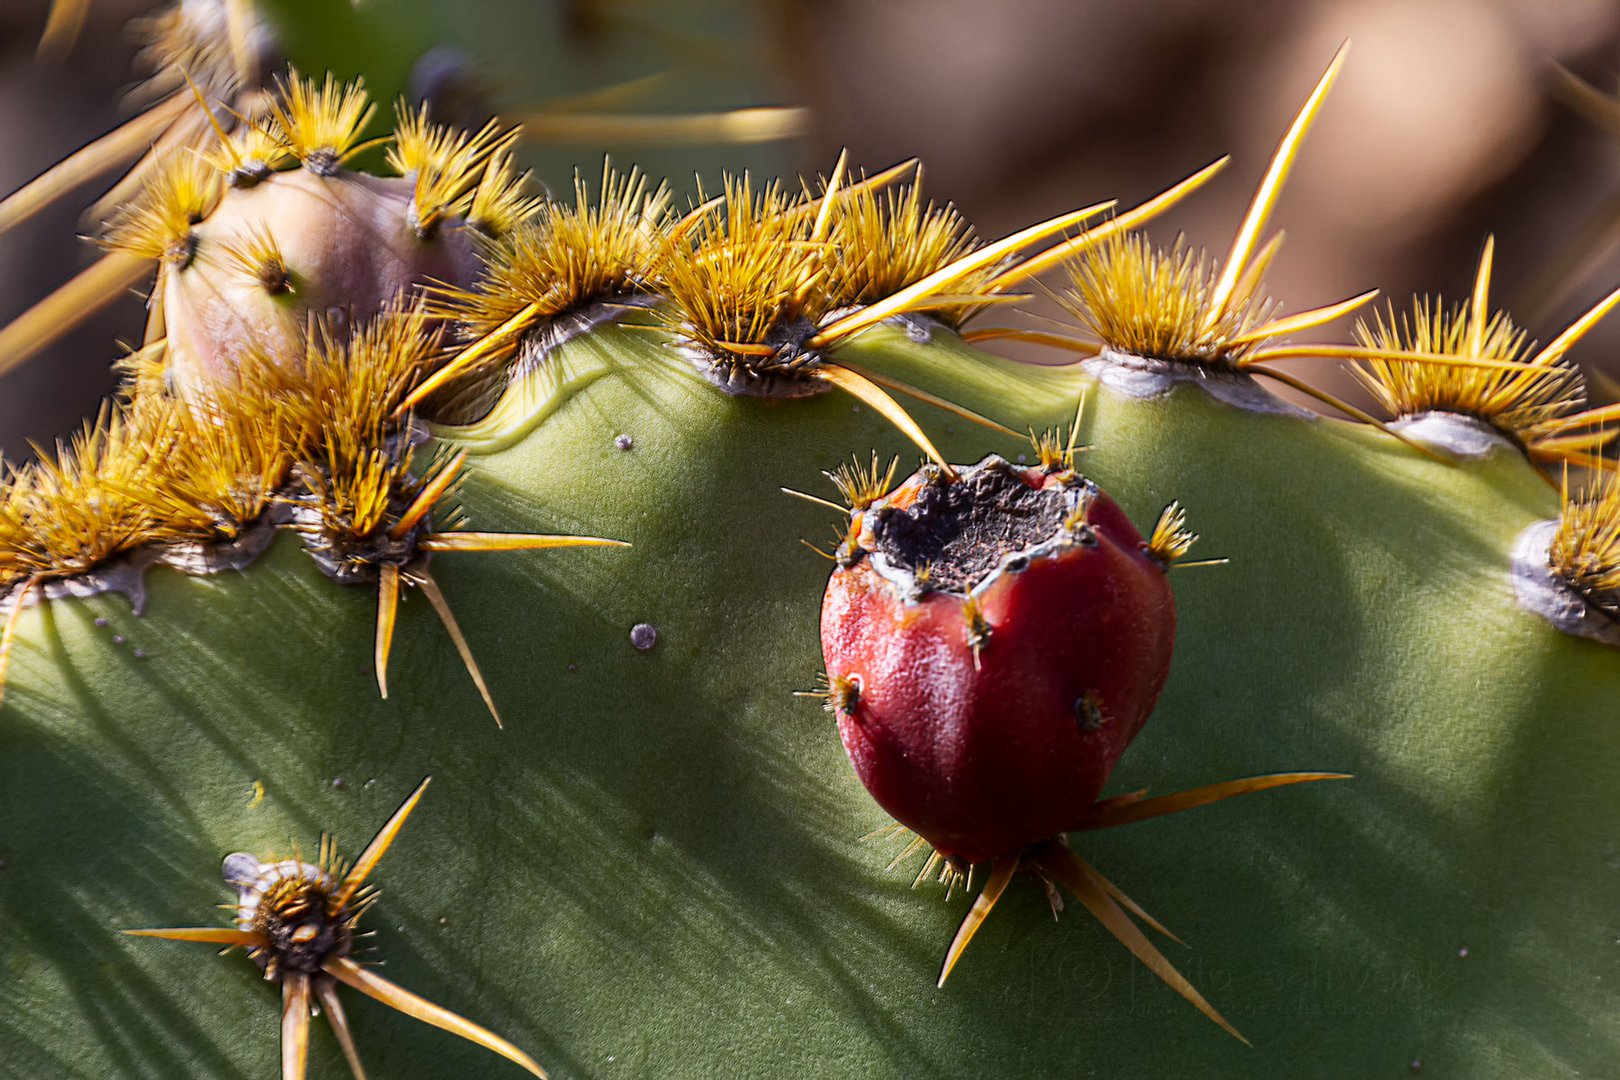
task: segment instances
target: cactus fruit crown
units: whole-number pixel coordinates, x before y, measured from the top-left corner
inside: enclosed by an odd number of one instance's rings
[[[992,455],[950,482],[939,469],[924,469],[907,505],[891,498],[866,516],[870,548],[863,548],[858,534],[839,553],[839,563],[850,564],[863,553],[870,555],[875,570],[911,600],[937,590],[969,597],[991,585],[1000,573],[1021,571],[1032,559],[1047,557],[1068,544],[1093,545],[1096,539],[1085,523],[1086,511],[1098,490],[1079,476],[1043,484],[1031,483],[1000,456]]]
[[[1160,578],[1193,544],[1179,503],[1166,506],[1150,536],[1088,520],[1112,504],[1075,470],[1077,428],[1035,440],[1039,469],[951,466],[894,396],[914,398],[976,422],[1000,426],[872,364],[847,345],[886,319],[959,330],[968,342],[1024,337],[1117,363],[1233,380],[1263,375],[1384,428],[1384,424],[1270,364],[1304,355],[1356,361],[1396,416],[1452,411],[1496,427],[1537,463],[1609,467],[1610,409],[1588,409],[1568,349],[1620,299],[1612,293],[1534,357],[1504,315],[1488,317],[1489,243],[1471,304],[1447,313],[1437,300],[1360,328],[1361,346],[1272,344],[1359,308],[1373,293],[1286,317],[1264,296],[1263,275],[1279,244],[1260,238],[1293,160],[1345,57],[1337,55],[1283,139],[1221,268],[1182,248],[1158,250],[1132,230],[1208,181],[1224,158],[1136,208],[1095,223],[1114,203],[1093,205],[984,244],[950,207],[926,203],[908,164],[857,180],[841,157],[826,182],[798,193],[729,175],[720,195],[676,216],[668,189],[605,164],[596,200],[577,176],[572,207],[540,197],[512,164],[513,130],[457,131],[402,103],[391,138],[365,141],[373,109],[360,84],[306,80],[291,70],[276,92],[215,111],[207,95],[236,92],[247,47],[239,26],[232,45],[191,87],[205,120],[170,104],[157,118],[202,131],[204,145],[163,155],[106,229],[107,245],[159,273],[146,344],[125,360],[129,394],[53,453],[11,468],[0,494],[0,585],[11,591],[0,651],[0,692],[22,609],[126,560],[153,554],[184,570],[224,564],[188,555],[251,546],[261,532],[290,527],[329,577],[378,585],[374,667],[382,696],[400,590],[418,586],[436,609],[492,714],[495,704],[427,563],[433,553],[616,544],[606,538],[472,532],[446,512],[467,459],[421,453],[426,423],[465,424],[545,365],[555,346],[603,320],[638,332],[730,394],[794,397],[840,389],[900,428],[933,462],[919,479],[894,487],[895,466],[852,464],[832,476],[851,513],[833,554],[839,574],[872,564],[904,583],[908,604],[933,597],[953,604],[963,675],[996,671],[999,629],[987,590],[1116,528],[1121,554]],[[355,922],[371,901],[360,888],[420,796],[419,788],[348,871],[324,841],[319,864],[232,859],[227,872],[241,888],[237,928],[131,932],[243,946],[284,989],[284,1059],[302,1063],[312,1002],[322,1005],[357,1076],[360,1071],[333,980],[485,1045],[540,1075],[539,1067],[505,1041],[382,980],[348,958]],[[1020,869],[1064,886],[1153,972],[1235,1036],[1238,1032],[1158,953],[1133,920],[1164,929],[1068,846],[1063,835],[1142,821],[1246,793],[1338,774],[1286,773],[1210,785],[1163,797],[1086,795],[1079,810],[1016,842],[973,851],[990,875],[946,953],[941,983]],[[1605,619],[1620,618],[1620,486],[1612,472],[1580,493],[1566,487],[1548,566]],[[1060,265],[1071,275],[1066,302],[1089,338],[966,324],[1039,273]],[[821,693],[846,735],[883,700],[868,677],[829,665]],[[1065,723],[1083,739],[1119,721],[1107,697],[1086,691],[1064,701]],[[971,871],[921,831],[894,862],[933,848],[924,865],[954,883]],[[383,145],[395,178],[364,177],[347,169],[371,145]],[[1143,675],[1139,727],[1164,681],[1162,669]]]

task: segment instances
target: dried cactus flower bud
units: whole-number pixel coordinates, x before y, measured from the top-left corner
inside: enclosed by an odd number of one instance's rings
[[[822,643],[843,743],[863,783],[884,808],[946,855],[973,863],[1007,855],[1072,828],[1096,801],[1110,772],[1151,711],[1168,676],[1176,613],[1164,567],[1113,500],[1071,469],[1019,468],[993,455],[951,479],[939,469],[925,468],[888,495],[857,511],[822,604]]]
[[[464,230],[449,227],[424,240],[412,226],[413,182],[407,178],[380,178],[354,174],[322,176],[306,169],[275,174],[270,182],[231,191],[214,213],[194,228],[196,256],[189,265],[167,265],[163,271],[163,316],[167,331],[170,380],[177,391],[188,396],[208,396],[207,388],[234,375],[246,356],[302,357],[311,316],[320,316],[333,328],[365,320],[427,279],[465,283],[476,265]]]
[[[400,106],[395,133],[378,141],[362,138],[375,111],[361,83],[306,80],[290,69],[266,111],[229,129],[210,117],[217,142],[204,153],[182,147],[154,169],[136,198],[110,220],[105,234],[108,247],[160,263],[148,342],[165,342],[167,381],[182,397],[212,401],[221,385],[240,385],[240,368],[248,358],[271,358],[295,367],[314,324],[335,341],[385,308],[408,302],[430,282],[453,290],[470,285],[477,268],[472,235],[499,235],[535,209],[524,176],[514,174],[507,160],[516,133],[491,121],[474,134],[431,122],[426,107]],[[384,156],[398,176],[378,177],[350,171],[350,160],[381,142],[392,143]]]

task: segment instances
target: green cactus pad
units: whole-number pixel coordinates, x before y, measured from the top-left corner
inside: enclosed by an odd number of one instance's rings
[[[940,959],[969,900],[885,867],[900,843],[859,840],[888,821],[854,779],[826,714],[799,698],[820,669],[816,619],[828,565],[798,544],[828,535],[833,516],[778,489],[833,494],[820,472],[869,449],[915,455],[881,418],[839,393],[785,401],[726,397],[651,333],[606,327],[560,346],[529,393],[499,413],[513,438],[482,429],[461,501],[476,529],[615,535],[633,549],[437,556],[433,566],[507,719],[497,731],[423,599],[410,594],[400,610],[389,701],[378,700],[370,666],[375,593],[326,580],[288,534],[248,570],[198,578],[154,568],[144,616],[116,595],[54,601],[22,615],[0,729],[1,1043],[17,1076],[275,1075],[280,999],[242,956],[119,935],[120,929],[228,923],[219,863],[229,851],[311,856],[324,829],[350,857],[425,774],[435,782],[374,879],[383,892],[367,923],[389,978],[514,1040],[556,1075],[1396,1075],[1418,1060],[1425,1074],[1479,1077],[1599,1074],[1620,1056],[1620,960],[1614,953],[1620,742],[1612,736],[1620,657],[1516,607],[1508,555],[1523,528],[1556,513],[1556,493],[1514,452],[1443,465],[1381,434],[1328,420],[1245,412],[1182,383],[1157,398],[1132,399],[1072,369],[1026,368],[976,352],[937,327],[927,345],[886,324],[839,354],[1020,428],[1064,424],[1089,386],[1083,467],[1145,527],[1174,498],[1224,566],[1175,570],[1180,642],[1166,695],[1110,786],[1164,793],[1239,776],[1307,768],[1353,772],[1354,781],[1281,790],[1175,817],[1072,838],[1075,849],[1190,944],[1164,952],[1251,1041],[1247,1049],[1199,1016],[1072,904],[1055,925],[1038,882],[1018,879],[942,991],[933,987]],[[351,994],[347,1010],[372,1076],[518,1076],[496,1057]],[[916,416],[951,461],[1025,448],[923,406]],[[345,1074],[335,1040],[318,1027],[312,1076]],[[641,623],[657,629],[651,649],[631,643]]]

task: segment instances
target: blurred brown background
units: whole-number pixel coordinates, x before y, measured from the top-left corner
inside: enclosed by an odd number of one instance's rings
[[[987,237],[1110,195],[1134,203],[1223,153],[1235,155],[1226,175],[1153,229],[1165,243],[1182,230],[1192,243],[1223,255],[1270,152],[1340,41],[1352,38],[1353,52],[1273,219],[1289,236],[1269,278],[1270,291],[1292,310],[1333,301],[1375,286],[1403,306],[1415,291],[1465,296],[1485,232],[1498,236],[1495,297],[1543,341],[1620,279],[1620,244],[1601,235],[1620,219],[1620,138],[1576,114],[1553,95],[1555,61],[1608,89],[1620,68],[1620,2],[1609,0],[1173,0],[1136,4],[1074,0],[777,0],[763,4],[776,86],[763,89],[761,101],[809,103],[817,132],[799,156],[803,170],[827,169],[841,145],[868,168],[919,155],[932,196],[954,201]],[[138,0],[96,0],[87,31],[66,61],[45,65],[33,56],[46,0],[0,0],[0,192],[8,192],[123,117],[134,47],[123,27],[130,16],[155,6]],[[115,341],[138,337],[142,306],[132,297],[0,383],[0,450],[10,457],[73,426],[111,386]],[[93,257],[76,213],[94,191],[0,236],[0,320],[14,316]],[[1594,332],[1576,355],[1588,367],[1620,374],[1620,318]],[[1348,339],[1349,327],[1331,327],[1320,340]],[[1576,258],[1584,243],[1597,257]]]

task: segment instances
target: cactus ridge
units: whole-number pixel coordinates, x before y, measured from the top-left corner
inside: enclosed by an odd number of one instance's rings
[[[840,354],[842,344],[882,319],[928,313],[958,324],[1008,294],[1026,269],[1063,255],[1075,284],[1070,305],[1103,348],[1268,375],[1322,397],[1323,393],[1258,363],[1286,355],[1341,355],[1338,346],[1259,348],[1266,339],[1338,317],[1372,295],[1277,320],[1256,297],[1275,243],[1253,252],[1254,240],[1341,57],[1336,59],[1280,147],[1221,273],[1186,253],[1165,255],[1119,225],[1167,207],[1203,173],[1138,208],[1029,255],[1028,250],[1112,204],[1085,208],[985,246],[951,210],[923,206],[917,181],[895,188],[911,163],[847,185],[843,157],[815,195],[728,176],[723,193],[677,220],[668,215],[668,189],[606,165],[596,202],[576,175],[574,205],[535,200],[525,218],[479,241],[483,273],[471,285],[435,285],[425,302],[389,293],[379,314],[351,332],[326,320],[289,341],[287,328],[234,346],[235,370],[193,366],[173,376],[181,396],[201,406],[203,421],[156,390],[161,361],[188,316],[167,285],[151,329],[170,334],[142,350],[129,418],[114,408],[52,462],[13,471],[0,511],[0,582],[78,575],[142,544],[232,540],[275,500],[305,506],[297,525],[330,571],[380,580],[377,657],[384,661],[399,585],[431,583],[424,570],[403,571],[420,552],[449,548],[443,532],[412,536],[417,522],[454,483],[448,468],[424,483],[413,473],[411,415],[442,401],[491,400],[519,373],[525,342],[590,305],[612,304],[610,317],[667,335],[668,346],[720,371],[722,385],[784,377],[809,392],[837,386],[886,416],[944,470],[951,468],[890,391],[984,420],[940,396]],[[297,292],[303,280],[281,249],[274,219],[261,220],[211,251],[196,232],[229,197],[226,185],[242,160],[222,131],[213,164],[179,153],[149,177],[132,209],[109,225],[108,243],[183,273],[195,261],[251,279],[266,293]],[[515,133],[491,122],[474,133],[455,131],[403,106],[387,160],[405,176],[401,225],[424,239],[449,218],[472,211],[480,190],[513,183],[507,156]],[[1411,337],[1366,335],[1375,373],[1442,364],[1430,377],[1546,392],[1548,365],[1565,374],[1567,349],[1620,298],[1618,290],[1527,363],[1507,324],[1439,326]],[[306,80],[291,69],[261,131],[326,182],[339,176],[373,110],[360,83]],[[1588,454],[1608,441],[1610,430],[1568,434],[1606,419],[1569,413],[1579,399],[1564,393],[1529,406],[1542,438],[1520,443],[1541,453]],[[436,604],[481,690],[484,683],[445,607]],[[191,328],[199,355],[212,350],[207,322]],[[1490,265],[1486,250],[1474,307],[1483,309]],[[1177,528],[1163,520],[1162,552],[1175,553]],[[540,540],[486,541],[507,550]],[[91,506],[94,521],[75,520],[78,505]],[[412,503],[424,488],[436,491],[428,504]],[[446,325],[461,347],[443,346]]]

